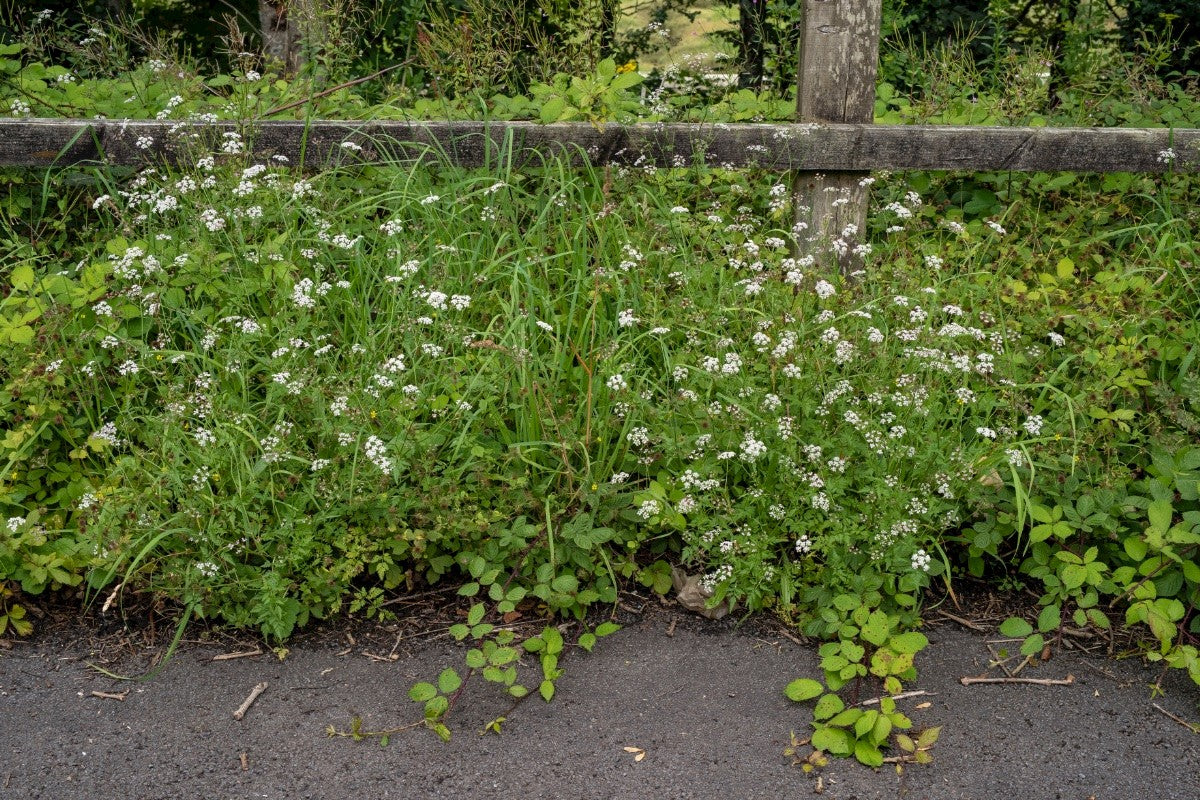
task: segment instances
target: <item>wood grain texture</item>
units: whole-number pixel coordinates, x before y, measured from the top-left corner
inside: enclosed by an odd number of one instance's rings
[[[883,0],[803,0],[797,93],[797,121],[801,123],[872,123]],[[868,206],[865,173],[838,169],[825,172],[798,171],[793,178],[796,223],[806,225],[807,236],[799,240],[799,254],[820,256],[830,242],[836,244],[836,260],[844,273],[860,267],[862,260],[855,250],[865,231]]]
[[[895,170],[1150,172],[1200,169],[1200,130],[922,126],[858,124],[666,124],[606,125],[601,129],[586,123],[537,124],[528,122],[429,122],[269,121],[247,126],[225,123],[184,127],[161,121],[103,121],[55,119],[0,119],[0,166],[44,167],[94,163],[134,166],[170,161],[186,163],[227,141],[226,134],[242,132],[255,159],[283,156],[291,163],[315,170],[362,160],[442,158],[467,167],[493,163],[508,151],[516,164],[535,164],[550,154],[566,153],[577,163],[667,166],[699,162],[773,170],[846,171]],[[356,154],[340,146],[347,140],[364,149]],[[1170,162],[1159,158],[1170,147],[1177,156]]]

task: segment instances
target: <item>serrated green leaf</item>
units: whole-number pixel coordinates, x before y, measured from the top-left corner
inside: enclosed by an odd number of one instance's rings
[[[539,686],[539,693],[545,702],[550,702],[555,694],[555,684],[549,680],[543,680]]]
[[[467,625],[474,626],[481,622],[487,610],[481,602],[476,604],[472,605],[468,612],[467,619]]]
[[[461,641],[467,637],[470,633],[470,629],[467,625],[459,623],[451,626],[449,632],[456,641]]]
[[[466,653],[465,660],[466,665],[473,669],[482,669],[486,664],[486,658],[481,650],[473,648]]]
[[[1039,632],[1026,638],[1020,649],[1021,654],[1027,656],[1032,656],[1038,654],[1043,648],[1045,644],[1044,637]]]
[[[584,633],[579,637],[578,646],[587,652],[591,652],[595,645],[596,641],[596,636],[591,633]]]
[[[480,590],[480,584],[476,582],[469,582],[459,588],[458,593],[460,596],[471,597],[477,595]]]

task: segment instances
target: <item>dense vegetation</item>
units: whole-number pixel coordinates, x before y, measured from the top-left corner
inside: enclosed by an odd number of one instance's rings
[[[1036,623],[1013,618],[1004,628],[1036,659],[1070,627],[1109,630],[1115,620],[1146,625],[1146,654],[1200,678],[1200,286],[1196,271],[1196,181],[1193,175],[877,175],[864,271],[843,277],[797,255],[789,187],[777,176],[705,166],[594,170],[554,162],[516,171],[499,151],[490,170],[361,162],[351,142],[338,168],[307,176],[278,161],[254,163],[241,136],[197,145],[184,164],[131,171],[97,168],[4,172],[0,216],[0,632],[29,633],[28,602],[52,590],[107,606],[143,596],[280,641],[309,620],[344,613],[383,616],[394,594],[451,581],[495,610],[577,615],[614,599],[625,581],[669,592],[673,564],[699,576],[714,605],[771,610],[828,644],[822,651],[829,689],[873,674],[891,691],[910,675],[922,605],[968,576],[1037,593]],[[212,118],[493,116],[542,119],[787,119],[787,92],[738,90],[685,67],[648,77],[609,58],[570,78],[547,63],[514,92],[509,73],[456,72],[442,59],[454,20],[433,18],[418,83],[340,86],[356,62],[314,58],[310,71],[286,77],[245,51],[215,74],[134,30],[32,13],[0,52],[0,103],[12,116],[145,117],[193,122]],[[1098,48],[1060,81],[1031,60],[1037,41],[976,57],[967,39],[887,52],[877,96],[879,121],[1198,126],[1200,111],[1194,73],[1163,76],[1143,52]],[[873,762],[900,715],[866,726],[824,698],[817,711],[821,748]],[[467,662],[517,695],[511,636],[490,626],[479,603],[455,636],[481,641]],[[525,645],[541,657],[548,700],[563,643],[548,632]],[[413,689],[436,722],[458,677]],[[799,680],[788,691],[798,701],[821,693],[821,684]]]

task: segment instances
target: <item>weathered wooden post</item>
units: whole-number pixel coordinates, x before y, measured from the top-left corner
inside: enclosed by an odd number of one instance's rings
[[[871,123],[873,118],[883,0],[804,0],[798,66],[797,121],[801,123]],[[835,258],[843,271],[851,271],[862,260],[855,249],[865,229],[868,191],[864,181],[868,173],[831,171],[822,173],[801,171],[796,173],[793,186],[797,225],[807,225],[800,235],[799,251],[829,262]]]

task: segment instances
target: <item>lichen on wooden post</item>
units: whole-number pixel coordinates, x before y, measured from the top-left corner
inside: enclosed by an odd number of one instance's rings
[[[873,119],[883,0],[803,0],[802,31],[798,60],[797,121],[803,123],[871,123]],[[844,272],[851,272],[862,262],[858,243],[866,228],[868,173],[827,171],[822,173],[804,171],[796,173],[793,184],[799,253],[830,262],[834,260]]]

